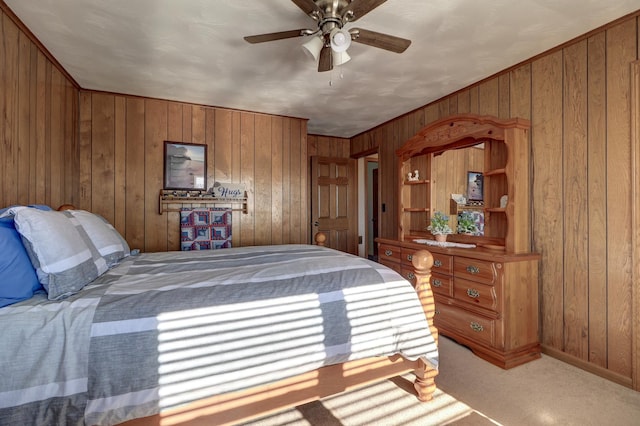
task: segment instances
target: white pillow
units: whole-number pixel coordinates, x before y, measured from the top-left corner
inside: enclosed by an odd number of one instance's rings
[[[130,255],[130,248],[124,239],[112,225],[101,216],[82,210],[66,210],[63,213],[80,224],[100,254],[106,261],[108,267],[112,267],[122,259]]]
[[[68,296],[79,291],[86,285],[108,270],[108,265],[79,223],[75,223],[66,215],[62,212],[52,211],[45,211],[23,207],[15,207],[10,209],[14,216],[14,223],[23,240],[24,245],[37,274],[38,279],[47,292],[49,300],[57,300]]]

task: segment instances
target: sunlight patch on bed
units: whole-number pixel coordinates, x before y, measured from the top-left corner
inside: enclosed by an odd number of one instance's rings
[[[309,294],[295,297],[275,298],[266,302],[253,302],[162,313],[158,317],[158,358],[160,407],[170,407],[209,396],[238,390],[274,381],[321,366],[324,358],[324,336],[322,310],[317,295]],[[247,368],[251,365],[259,366],[260,375],[257,369]]]

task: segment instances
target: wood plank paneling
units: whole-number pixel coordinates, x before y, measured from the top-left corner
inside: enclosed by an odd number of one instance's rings
[[[168,102],[152,99],[145,99],[144,133],[145,161],[144,191],[145,203],[144,215],[145,219],[145,230],[144,251],[164,251],[168,250],[167,233],[167,215],[159,215],[157,206],[159,190],[163,187],[163,157],[164,143],[167,139]],[[93,145],[99,145],[101,141],[94,141]]]
[[[540,271],[541,281],[541,298],[545,302],[541,304],[541,315],[542,343],[562,349],[564,340],[563,317],[563,286],[557,283],[564,283],[563,258],[563,230],[562,155],[562,52],[557,52],[539,59],[532,64],[532,123],[533,161],[535,171],[532,202],[534,210],[533,223],[535,239],[535,250],[541,253]]]
[[[478,110],[480,114],[485,115],[499,116],[499,104],[500,98],[499,83],[499,79],[496,77],[483,82],[478,86],[479,94],[479,108]]]
[[[30,95],[31,43],[28,37],[25,33],[19,32],[19,45],[18,56],[19,54],[17,95],[18,99],[17,132],[17,138],[30,142],[17,147],[17,164],[18,176],[21,176],[17,180],[17,199],[19,204],[28,204],[30,193],[29,186],[29,182],[31,157],[30,152],[32,145],[32,140],[30,136],[31,99]]]
[[[254,243],[257,245],[264,245],[272,242],[272,193],[271,189],[272,183],[272,145],[271,141],[272,135],[272,125],[270,116],[262,115],[255,115],[255,168],[254,172],[255,184],[255,193],[261,195],[255,198],[255,239]]]
[[[3,162],[4,168],[2,183],[3,201],[5,205],[18,203],[18,179],[19,171],[17,162],[18,151],[23,144],[11,144],[7,142],[20,140],[18,133],[18,117],[20,109],[20,100],[18,90],[19,68],[19,30],[7,16],[3,14],[2,33],[2,58],[6,64],[12,65],[3,67],[2,83],[4,106],[2,117],[3,148],[1,161]]]
[[[102,142],[92,144],[91,157],[91,168],[92,172],[91,189],[92,194],[98,195],[92,197],[91,210],[96,213],[101,215],[111,223],[114,222],[115,213],[114,208],[115,188],[114,184],[115,174],[115,97],[107,94],[94,94],[92,98],[91,135],[92,140]]]
[[[117,96],[114,100],[115,113],[114,128],[115,135],[114,148],[114,218],[112,224],[123,235],[125,234],[126,218],[126,204],[125,200],[126,190],[126,112],[126,98]]]
[[[299,243],[306,240],[302,235],[302,214],[301,210],[305,208],[303,204],[307,201],[302,199],[302,192],[303,186],[307,186],[308,180],[302,178],[303,168],[301,162],[302,149],[301,145],[303,141],[301,133],[301,123],[298,121],[291,121],[291,128],[290,165],[290,181],[291,205],[299,207],[291,210],[290,221],[290,238],[293,243]],[[307,161],[306,155],[304,158],[304,165]],[[304,141],[306,145],[306,137]]]
[[[283,240],[282,236],[283,202],[283,134],[283,126],[284,118],[280,117],[271,117],[271,187],[266,189],[271,191],[271,204],[270,208],[271,216],[271,238],[270,242],[273,244],[281,244]]]
[[[291,142],[292,144],[291,132],[293,119],[285,118],[283,125],[282,143],[283,147],[282,164],[282,201],[284,206],[291,205],[291,183],[292,179],[291,172]],[[282,213],[282,241],[291,241],[291,209],[285,208]]]
[[[564,351],[583,360],[588,359],[588,286],[583,285],[588,281],[588,244],[584,236],[588,234],[588,221],[587,124],[587,41],[585,40],[564,48],[563,77],[564,75],[563,94],[563,177],[562,181],[564,232],[564,274],[565,278],[564,293]]]
[[[145,101],[141,98],[128,97],[126,101],[125,125],[126,129],[126,163],[125,172],[126,176],[125,211],[125,238],[132,248],[145,249],[145,183],[146,165],[145,136]]]
[[[627,377],[631,374],[631,288],[632,284],[631,265],[631,234],[625,231],[631,229],[631,213],[632,205],[631,192],[630,99],[630,63],[637,59],[636,34],[637,29],[636,20],[628,20],[606,31],[607,114],[607,189],[607,282],[610,283],[607,294],[608,334],[608,369]]]
[[[255,223],[256,205],[255,200],[256,194],[254,185],[255,165],[255,114],[241,113],[241,143],[240,147],[241,167],[241,176],[240,181],[245,187],[248,198],[248,214],[241,215],[241,223],[240,246],[255,245]]]
[[[606,369],[607,359],[607,286],[606,243],[606,212],[607,208],[605,184],[606,180],[606,62],[605,32],[589,37],[587,58],[588,80],[588,127],[587,131],[588,157],[587,163],[588,177],[588,273],[588,299],[589,321],[588,328],[589,350],[589,362]]]

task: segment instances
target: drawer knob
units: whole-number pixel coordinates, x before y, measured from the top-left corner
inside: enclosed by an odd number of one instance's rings
[[[410,253],[408,256],[407,254],[407,259],[408,261],[412,261],[412,256]]]
[[[442,262],[439,260],[435,260],[434,262],[434,266],[437,267],[442,267]]]
[[[479,291],[475,289],[469,288],[466,292],[469,297],[474,298],[478,298],[480,295]]]
[[[438,279],[434,279],[432,283],[433,286],[436,287],[441,287],[442,285],[442,281]]]
[[[408,280],[412,280],[415,279],[415,274],[411,272],[410,272],[406,274],[406,276]]]
[[[482,332],[484,328],[483,327],[481,324],[472,321],[470,324],[471,329],[476,332]]]
[[[476,266],[470,265],[466,267],[467,272],[471,274],[478,274],[480,271],[478,267]]]
[[[391,256],[393,255],[393,251],[388,249],[386,250],[384,251],[386,252],[384,252],[386,256]]]

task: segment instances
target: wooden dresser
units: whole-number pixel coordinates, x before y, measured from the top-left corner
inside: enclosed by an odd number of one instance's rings
[[[531,252],[530,156],[529,121],[518,118],[505,119],[469,114],[459,114],[430,123],[409,139],[396,152],[398,159],[398,239],[377,239],[379,261],[399,272],[409,280],[415,279],[410,257],[416,250],[427,248],[434,256],[431,282],[435,296],[436,306],[435,324],[440,333],[468,346],[479,356],[505,369],[540,357],[538,330],[538,270],[539,254]],[[456,231],[456,213],[466,209],[481,213],[483,230],[475,235],[453,234],[448,236],[448,242],[458,244],[454,247],[419,244],[414,240],[434,240],[427,227],[433,214],[437,211],[452,214],[449,225]],[[469,187],[469,175],[482,177],[481,198],[470,206],[452,209],[450,201],[452,194],[464,193]]]
[[[475,354],[500,367],[507,369],[540,357],[540,347],[538,339],[538,254],[508,255],[502,252],[497,253],[487,249],[441,248],[405,241],[378,239],[380,263],[393,269],[415,284],[415,276],[411,260],[414,252],[425,248],[431,252],[434,258],[431,281],[436,303],[435,325],[440,333],[468,346]]]

